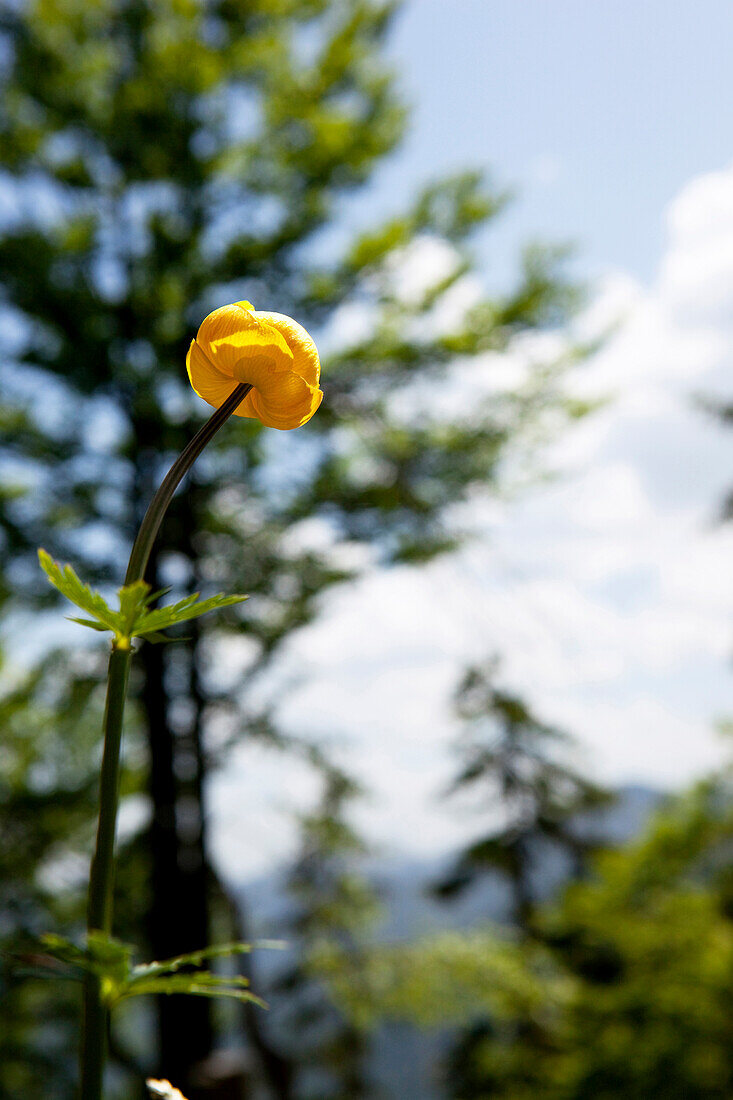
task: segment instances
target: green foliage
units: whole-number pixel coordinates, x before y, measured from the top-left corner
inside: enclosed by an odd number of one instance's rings
[[[320,1100],[353,1100],[371,1094],[364,1036],[334,1000],[319,959],[326,952],[343,982],[360,982],[362,953],[379,911],[377,899],[362,866],[367,849],[349,821],[351,806],[362,793],[357,783],[314,749],[313,761],[319,769],[322,788],[317,806],[301,818],[300,849],[285,881],[291,905],[283,933],[293,948],[273,986],[270,999],[274,1009],[266,1024],[298,1070],[296,1080],[299,1095],[317,1095]]]
[[[132,965],[132,948],[101,932],[92,932],[87,938],[86,945],[82,948],[65,938],[51,933],[43,936],[41,942],[47,955],[69,967],[65,976],[52,971],[54,977],[63,976],[81,978],[86,973],[96,974],[100,978],[103,1002],[110,1008],[131,997],[155,994],[185,994],[212,997],[226,997],[250,1002],[266,1007],[263,1001],[248,990],[249,980],[240,975],[218,975],[202,969],[203,962],[215,958],[231,957],[250,952],[255,947],[282,946],[271,942],[262,942],[252,945],[241,943],[217,945],[161,962]]]
[[[248,597],[239,595],[229,596],[220,594],[201,601],[197,592],[167,607],[150,610],[150,606],[162,593],[151,593],[150,585],[141,580],[118,589],[119,611],[112,610],[103,597],[81,581],[69,564],[62,567],[43,550],[39,550],[39,561],[51,584],[74,604],[95,617],[91,619],[71,617],[72,621],[101,632],[112,631],[116,645],[126,645],[136,636],[155,643],[169,640],[160,632],[170,627],[190,620],[212,611],[243,602]]]
[[[458,748],[462,764],[449,790],[477,793],[491,821],[488,829],[460,852],[452,867],[433,890],[439,898],[448,899],[464,892],[482,877],[498,875],[509,888],[508,918],[530,946],[530,937],[536,934],[536,909],[541,888],[547,890],[551,882],[538,882],[549,855],[561,858],[562,874],[582,875],[589,855],[603,839],[589,830],[588,814],[611,801],[609,794],[577,773],[567,759],[568,736],[538,719],[522,698],[497,686],[496,661],[467,670],[455,695],[456,712],[463,726]],[[492,1016],[473,1017],[456,1039],[445,1076],[448,1096],[483,1095],[485,1074],[477,1065]]]
[[[335,958],[325,953],[321,963],[342,1006],[364,1027],[391,1017],[429,1027],[468,1026],[448,1068],[450,1093],[461,1100],[527,1100],[539,1096],[554,1100],[723,1100],[733,1090],[733,914],[730,865],[733,819],[730,776],[724,775],[703,784],[657,813],[643,836],[626,847],[597,855],[590,878],[571,884],[560,900],[545,904],[536,915],[540,939],[516,939],[490,929],[466,934],[442,934],[406,947],[376,947],[364,961],[362,985],[342,981]]]
[[[85,905],[84,877],[92,835],[96,798],[99,737],[104,701],[104,655],[86,652],[69,659],[68,654],[49,653],[43,665],[24,675],[6,663],[0,699],[0,882],[0,950],[0,1095],[42,1097],[48,1094],[49,1081],[58,1100],[73,1100],[76,1088],[79,1002],[78,988],[72,984],[38,981],[27,960],[38,954],[38,936],[51,928],[59,933],[82,925]],[[126,767],[122,789],[123,799],[140,791],[142,763],[134,729],[136,716],[132,707],[126,732]],[[51,1019],[54,1028],[41,1026]]]
[[[733,794],[729,776],[725,775],[696,788],[657,815],[644,837],[626,850],[606,853],[599,859],[596,880],[572,886],[560,905],[546,914],[546,936],[564,973],[574,982],[574,996],[563,1023],[567,1031],[556,1030],[557,1051],[540,1062],[538,1069],[552,1085],[548,1096],[659,1098],[692,1100],[729,1095],[733,1086],[733,924],[730,906],[730,847],[733,840]]]
[[[364,953],[357,983],[334,946],[323,944],[313,960],[314,970],[330,983],[338,1002],[359,1027],[368,1028],[379,1026],[385,1018],[413,1023],[422,1028],[440,1028],[447,1024],[464,1026],[473,1022],[478,1015],[507,1015],[520,1010],[528,1015],[549,1013],[563,1001],[568,989],[550,965],[547,952],[537,945],[522,948],[503,931],[492,929],[468,933],[446,932],[410,943],[372,949]]]

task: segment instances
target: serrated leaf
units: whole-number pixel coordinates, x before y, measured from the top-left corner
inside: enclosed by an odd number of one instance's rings
[[[118,596],[120,603],[120,615],[123,623],[125,635],[132,637],[135,625],[142,613],[144,614],[147,606],[150,601],[150,586],[145,582],[140,580],[118,589]]]
[[[131,966],[132,948],[102,932],[93,932],[88,935],[86,947],[80,947],[72,941],[52,933],[41,938],[45,954],[69,967],[71,972],[65,977],[78,977],[90,972],[100,977],[103,1000],[109,1007],[132,996],[178,993],[212,997],[223,996],[267,1007],[263,1001],[249,990],[249,980],[241,975],[218,975],[199,968],[204,961],[250,952],[255,947],[272,948],[285,946],[277,941],[259,941],[254,944],[236,942],[217,945],[159,962]],[[196,969],[183,971],[183,967]]]
[[[133,970],[133,978],[140,976],[152,976],[173,973],[185,966],[191,966],[198,967],[205,961],[215,958],[231,957],[235,955],[247,954],[256,948],[279,949],[287,946],[281,941],[257,941],[253,944],[242,942],[230,942],[223,944],[213,945],[198,951],[181,955],[168,959],[135,966]]]
[[[94,973],[100,978],[104,1000],[109,1004],[116,1000],[128,981],[131,970],[132,949],[128,946],[100,931],[95,931],[88,934],[86,947],[80,947],[72,941],[54,934],[48,934],[41,937],[41,942],[47,954],[72,968],[71,978],[84,973]]]
[[[106,632],[109,628],[98,621],[81,618],[82,617],[66,616],[67,620],[101,632]]]
[[[135,635],[152,644],[172,643],[187,641],[191,639],[187,638],[172,638],[165,634],[154,631],[153,632]]]
[[[153,632],[158,632],[183,622],[189,621],[206,613],[243,602],[249,597],[242,595],[227,596],[222,593],[199,602],[197,593],[169,606],[146,612],[136,621],[134,628],[134,635],[143,636]]]
[[[171,591],[171,586],[169,585],[149,594],[147,598],[147,602],[148,604],[152,603],[166,595]]]
[[[83,583],[69,564],[62,568],[45,550],[39,549],[38,554],[40,565],[52,585],[78,607],[89,614],[104,627],[116,633],[120,633],[121,621],[120,613],[112,610],[102,596]]]
[[[40,941],[46,953],[55,959],[68,965],[85,970],[90,969],[90,959],[85,949],[80,947],[72,941],[58,935],[49,933],[41,936]]]
[[[268,947],[285,946],[272,941],[262,941],[255,944],[236,942],[212,946],[166,960],[135,966],[123,988],[118,993],[119,1000],[132,996],[155,994],[185,993],[202,996],[223,996],[254,1003],[267,1008],[264,1002],[249,990],[249,980],[241,975],[223,976],[199,969],[203,961],[248,953],[255,947]],[[181,973],[183,967],[195,967],[192,971]]]
[[[267,1003],[246,988],[234,978],[220,978],[207,972],[200,972],[192,975],[181,974],[153,979],[127,987],[114,998],[114,1004],[133,996],[150,995],[165,995],[180,994],[210,997],[223,997],[256,1004],[267,1009]]]
[[[185,622],[212,611],[242,602],[247,596],[219,594],[204,600],[199,600],[199,593],[192,594],[167,607],[148,610],[151,603],[170,589],[162,589],[152,594],[147,582],[140,580],[118,589],[119,611],[113,610],[99,593],[83,583],[69,564],[62,566],[53,560],[47,552],[41,549],[38,553],[41,566],[52,584],[75,605],[88,613],[93,618],[69,617],[71,621],[98,631],[112,631],[118,641],[139,637],[154,643],[170,641],[162,632],[172,626]]]

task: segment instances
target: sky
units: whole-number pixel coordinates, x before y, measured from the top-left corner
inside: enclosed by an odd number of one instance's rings
[[[510,268],[519,242],[533,235],[576,242],[582,268],[591,273],[618,266],[648,280],[653,275],[663,241],[662,210],[694,174],[721,167],[732,154],[733,121],[730,43],[733,38],[733,7],[725,0],[700,0],[695,4],[678,0],[608,0],[604,4],[581,0],[411,0],[395,23],[389,53],[412,111],[410,131],[400,153],[384,167],[372,197],[375,210],[407,196],[425,178],[467,166],[486,168],[501,186],[516,188],[516,206],[482,242],[481,256],[486,272]]]
[[[383,168],[366,198],[347,213],[358,225],[401,207],[420,182],[455,168],[478,165],[517,189],[517,200],[500,225],[477,241],[478,274],[486,286],[511,280],[519,243],[533,237],[577,242],[576,270],[590,285],[589,305],[577,324],[585,335],[615,325],[613,334],[572,383],[578,395],[610,398],[602,409],[557,440],[545,457],[556,478],[509,501],[474,502],[470,518],[478,537],[459,555],[421,570],[368,571],[361,583],[333,596],[321,621],[293,640],[285,667],[299,678],[280,715],[290,730],[322,736],[371,789],[355,816],[376,850],[433,859],[481,827],[470,806],[447,803],[441,795],[455,768],[449,698],[464,663],[501,653],[502,684],[523,693],[543,719],[560,724],[578,739],[577,760],[600,781],[677,788],[721,762],[727,750],[714,725],[732,712],[733,530],[717,523],[721,499],[733,483],[733,435],[698,407],[701,394],[733,397],[733,77],[729,62],[733,7],[719,0],[685,3],[569,0],[412,0],[395,25],[389,52],[415,113],[402,152]],[[307,808],[318,791],[298,766],[250,748],[237,753],[211,789],[213,839],[224,867],[235,878],[261,872],[285,857],[293,840],[292,816]],[[485,363],[487,386],[522,366],[539,348],[526,345]],[[418,260],[426,269],[441,258],[428,248]]]

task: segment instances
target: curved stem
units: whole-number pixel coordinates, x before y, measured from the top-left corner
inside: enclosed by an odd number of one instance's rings
[[[87,932],[111,933],[112,927],[115,834],[119,798],[120,754],[123,718],[132,649],[127,639],[114,645],[109,662],[107,692],[103,727],[104,743],[100,780],[100,804],[96,844],[91,866],[87,918]],[[177,487],[200,453],[238,406],[252,387],[241,382],[184,449],[169,471],[149,505],[132,548],[125,581],[126,586],[143,578],[152,547],[166,510]],[[107,1049],[108,1011],[104,1004],[100,979],[96,974],[89,974],[85,982],[81,1058],[81,1100],[102,1100],[104,1069]]]
[[[252,387],[250,383],[239,383],[228,398],[214,413],[181,453],[171,468],[152,499],[141,524],[131,552],[125,580],[126,586],[143,578],[152,547],[166,510],[178,485],[197,457],[250,391]]]
[[[111,929],[113,857],[116,823],[116,812],[119,794],[120,754],[123,715],[132,650],[128,644],[125,648],[115,645],[110,656],[108,674],[107,694],[104,718],[104,744],[100,778],[100,808],[95,851],[91,866],[87,918],[88,931],[100,930],[108,933]]]

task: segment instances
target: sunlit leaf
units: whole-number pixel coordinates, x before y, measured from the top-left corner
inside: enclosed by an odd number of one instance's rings
[[[169,589],[162,589],[152,594],[148,584],[140,580],[118,590],[119,610],[113,610],[99,593],[83,583],[70,565],[60,566],[42,548],[38,553],[40,564],[52,584],[74,604],[90,614],[93,618],[69,617],[71,621],[98,631],[111,631],[117,640],[129,640],[137,636],[156,643],[170,640],[161,632],[170,627],[193,619],[212,611],[237,604],[248,598],[243,595],[226,595],[221,593],[203,600],[199,600],[199,593],[193,593],[166,607],[149,610],[151,603]]]
[[[38,555],[40,564],[52,585],[70,601],[93,617],[96,621],[117,634],[122,621],[119,613],[112,610],[102,596],[83,583],[69,564],[62,566],[53,560],[45,550],[39,548]]]

